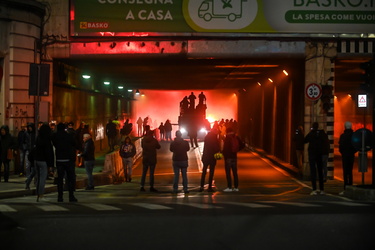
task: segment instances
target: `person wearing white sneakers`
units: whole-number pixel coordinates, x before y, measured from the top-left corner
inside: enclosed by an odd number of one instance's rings
[[[326,136],[324,130],[319,130],[319,125],[317,122],[313,122],[311,131],[305,136],[304,143],[309,143],[308,150],[308,156],[310,168],[310,174],[312,186],[313,191],[309,194],[314,195],[318,194],[316,182],[318,172],[319,186],[320,190],[320,194],[325,194],[324,189],[323,167],[322,160],[322,150]]]
[[[244,148],[244,144],[240,139],[234,132],[232,128],[230,127],[226,129],[226,136],[224,140],[223,152],[225,163],[225,169],[227,181],[227,188],[222,191],[227,192],[233,192],[231,191],[237,192],[239,191],[238,186],[237,160],[237,153]],[[232,186],[231,171],[233,174],[234,187],[232,190]]]

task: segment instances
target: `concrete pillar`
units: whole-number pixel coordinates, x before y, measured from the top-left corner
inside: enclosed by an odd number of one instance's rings
[[[306,44],[306,50],[305,57],[306,55],[305,72],[305,89],[310,83],[315,83],[319,85],[329,85],[334,87],[334,63],[333,59],[337,56],[337,51],[335,43],[317,42],[310,42]],[[305,111],[304,124],[305,136],[310,130],[313,122],[319,122],[319,129],[324,129],[328,135],[330,142],[330,152],[328,162],[328,178],[333,178],[333,150],[334,146],[333,135],[334,126],[333,97],[331,101],[331,107],[328,112],[324,112],[321,100],[313,101],[305,97]],[[310,175],[310,171],[308,159],[308,154],[307,150],[308,144],[305,145],[304,164],[302,174],[304,179],[309,179]]]
[[[0,87],[1,87],[0,124],[4,124],[8,125],[12,134],[16,136],[22,123],[34,122],[35,107],[34,106],[35,102],[34,97],[28,95],[29,83],[29,71],[30,63],[37,63],[36,48],[36,41],[40,39],[41,31],[41,27],[45,12],[44,5],[35,1],[13,0],[4,0],[0,2],[0,62],[3,61],[4,75]]]

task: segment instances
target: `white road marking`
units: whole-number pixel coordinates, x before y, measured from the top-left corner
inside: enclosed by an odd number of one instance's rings
[[[81,203],[83,204],[79,204],[85,206],[98,211],[112,211],[121,210],[120,208],[108,205],[95,203]]]
[[[58,211],[68,211],[68,209],[64,208],[64,207],[52,204],[39,204],[41,205],[36,205],[37,208],[42,209],[42,210],[47,212]]]
[[[254,203],[249,203],[233,202],[220,202],[222,203],[232,205],[242,206],[246,207],[255,208],[267,208],[272,207],[274,206],[260,204]]]
[[[193,207],[201,209],[221,209],[222,207],[210,204],[204,203],[190,203],[179,202],[175,203],[175,204],[187,206]]]
[[[330,202],[328,203],[334,204],[346,206],[350,206],[354,207],[359,206],[371,206],[368,204],[359,203],[351,202],[335,201]]]
[[[164,210],[171,209],[173,208],[157,204],[145,203],[129,203],[132,205],[148,209],[155,210]]]
[[[16,210],[11,207],[7,205],[0,205],[0,212],[17,212],[17,210]]]
[[[312,204],[308,203],[296,202],[287,202],[271,201],[262,201],[262,203],[270,203],[275,204],[288,205],[300,207],[320,207],[323,205]]]

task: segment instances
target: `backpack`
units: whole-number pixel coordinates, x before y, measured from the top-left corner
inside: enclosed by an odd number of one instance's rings
[[[234,136],[230,136],[230,142],[231,148],[231,152],[236,153],[240,150],[239,140],[238,140],[237,136],[233,135]]]

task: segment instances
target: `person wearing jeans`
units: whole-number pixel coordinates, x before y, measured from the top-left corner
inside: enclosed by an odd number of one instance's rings
[[[176,137],[172,143],[170,145],[170,151],[174,153],[172,157],[174,174],[173,187],[173,193],[177,193],[178,191],[179,176],[181,171],[183,182],[183,189],[185,194],[189,193],[188,188],[187,170],[188,166],[188,157],[187,152],[190,150],[189,143],[183,139],[182,140],[182,135],[180,131],[176,131]]]
[[[226,136],[224,140],[223,152],[225,163],[225,169],[227,181],[227,188],[223,190],[225,191],[223,192],[230,192],[234,191],[237,192],[239,191],[238,186],[239,185],[237,169],[237,153],[244,148],[244,144],[237,135],[236,135],[231,127],[230,127],[226,129]],[[232,190],[232,186],[231,171],[233,174],[233,181],[234,187]]]
[[[35,161],[35,167],[37,175],[36,194],[37,192],[37,202],[42,201],[49,201],[44,198],[44,189],[49,167],[54,167],[54,153],[51,138],[51,129],[48,124],[44,124],[40,127],[38,136],[36,140],[36,144],[35,149],[33,152],[33,156]]]
[[[93,169],[94,169],[95,161],[95,146],[90,134],[84,134],[83,137],[84,144],[83,147],[83,151],[80,155],[79,153],[78,156],[83,158],[84,160],[84,165],[88,179],[88,184],[86,188],[86,190],[94,190]]]
[[[130,137],[127,136],[121,146],[120,149],[119,153],[122,159],[123,166],[124,172],[124,177],[126,182],[131,182],[133,162],[133,157],[135,156],[136,152],[136,148],[134,144],[132,142],[130,138]]]

